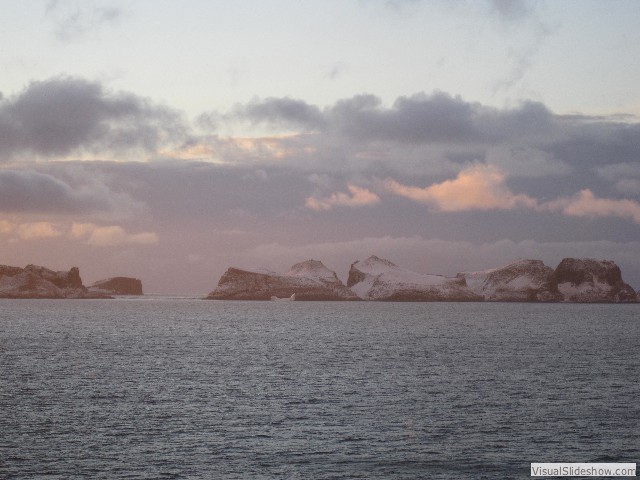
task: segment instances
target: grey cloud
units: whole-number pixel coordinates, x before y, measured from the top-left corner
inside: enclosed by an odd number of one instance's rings
[[[492,12],[496,13],[503,21],[507,21],[509,22],[521,19],[525,17],[530,13],[530,9],[524,0],[491,0],[490,4]]]
[[[98,212],[106,212],[112,210],[114,206],[114,199],[117,195],[94,188],[88,189],[75,189],[67,183],[51,175],[32,171],[0,170],[0,211],[7,213],[26,213],[71,214]]]
[[[23,92],[0,102],[0,158],[7,160],[13,156],[34,154],[44,156],[64,155],[80,150],[92,151],[105,150],[118,153],[134,148],[152,151],[158,148],[163,142],[180,139],[186,136],[186,129],[178,113],[164,107],[154,105],[149,101],[131,94],[108,92],[101,84],[76,78],[61,77],[31,83]]]
[[[50,0],[45,7],[45,16],[51,19],[54,23],[54,34],[61,41],[66,42],[79,39],[85,36],[89,33],[93,33],[102,27],[115,24],[122,17],[123,13],[121,9],[115,6],[108,4],[99,4],[92,0],[75,1],[71,0]]]
[[[443,93],[436,93],[430,96],[420,94],[409,97],[399,97],[390,109],[379,108],[380,100],[371,96],[362,96],[340,102],[333,108],[331,115],[341,130],[356,138],[363,139],[391,140],[404,142],[419,143],[443,141],[465,141],[478,138],[480,131],[474,126],[475,106]]]
[[[507,174],[519,176],[541,176],[572,173],[574,180],[583,182],[584,187],[598,191],[605,184],[590,169],[613,163],[626,163],[637,166],[640,161],[640,123],[633,123],[630,118],[556,115],[540,102],[527,101],[515,107],[501,109],[467,101],[441,92],[429,95],[419,94],[399,98],[389,107],[374,95],[359,95],[339,101],[323,109],[299,100],[270,98],[264,101],[254,100],[249,106],[235,109],[236,120],[243,119],[251,123],[262,123],[279,128],[297,128],[301,134],[278,138],[266,138],[270,148],[260,148],[260,141],[256,140],[254,149],[235,149],[232,141],[219,138],[215,139],[221,158],[242,163],[244,158],[252,162],[286,162],[299,168],[352,171],[393,169],[406,172],[448,174],[459,171],[460,165],[476,161],[490,161],[498,148],[500,152],[500,166]],[[630,185],[621,185],[622,190],[629,191]]]
[[[324,77],[331,80],[335,80],[339,77],[343,75],[346,70],[348,69],[345,63],[339,61],[327,68]]]
[[[490,0],[489,5],[490,13],[496,16],[503,28],[509,31],[509,39],[504,44],[509,46],[507,50],[508,60],[505,65],[506,69],[503,78],[494,85],[494,91],[509,90],[516,86],[524,79],[525,75],[535,60],[535,56],[540,49],[545,39],[553,32],[553,28],[541,20],[535,11],[535,6],[524,0]]]
[[[626,163],[616,163],[614,164],[606,165],[596,168],[598,175],[613,184],[615,190],[623,194],[640,196],[640,167],[638,164]]]
[[[279,124],[289,127],[291,126],[304,128],[315,129],[324,127],[324,119],[318,107],[309,104],[303,101],[286,97],[284,98],[268,98],[264,100],[255,100],[245,105],[238,105],[231,117],[233,118],[248,119],[254,123],[266,122],[272,124]]]
[[[554,116],[542,103],[526,102],[514,109],[500,110],[465,101],[442,92],[436,92],[430,95],[420,94],[398,98],[391,107],[383,106],[380,98],[368,93],[341,100],[322,110],[303,101],[288,98],[256,100],[245,106],[236,108],[231,118],[244,120],[254,123],[267,123],[271,125],[291,127],[296,126],[302,130],[313,130],[327,134],[345,137],[359,141],[392,141],[417,144],[435,143],[490,142],[508,137],[529,137],[533,135],[547,135],[554,126]]]

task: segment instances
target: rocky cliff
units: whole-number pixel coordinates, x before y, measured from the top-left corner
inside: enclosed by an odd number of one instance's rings
[[[109,298],[103,294],[89,291],[82,283],[78,268],[74,267],[67,271],[54,271],[41,266],[29,265],[25,268],[6,266],[0,266],[0,298]]]
[[[483,271],[458,273],[457,277],[465,279],[470,290],[481,296],[487,301],[534,302],[555,302],[560,301],[564,298],[558,290],[554,275],[554,270],[539,260],[520,260],[503,267]]]
[[[246,270],[230,267],[220,279],[215,290],[208,295],[206,299],[233,300],[269,300],[273,297],[282,298],[290,298],[295,293],[295,300],[328,300],[332,301],[357,300],[356,296],[339,280],[334,272],[326,268],[320,261],[309,260],[293,265],[290,270],[284,273],[277,273],[262,269]]]
[[[621,269],[612,261],[606,260],[564,258],[554,272],[559,291],[564,296],[564,301],[590,303],[628,303],[637,302],[638,298],[633,288],[622,280]]]
[[[389,301],[482,301],[483,297],[471,291],[467,286],[464,278],[451,278],[438,275],[424,275],[401,268],[389,261],[372,256],[364,260],[353,263],[350,268],[347,285],[359,298],[366,300]]]
[[[94,292],[103,293],[109,295],[143,295],[142,283],[139,279],[127,277],[115,277],[103,280],[94,283],[88,287],[90,291]]]

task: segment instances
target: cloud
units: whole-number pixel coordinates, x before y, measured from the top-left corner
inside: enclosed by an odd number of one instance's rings
[[[57,225],[49,222],[33,222],[31,223],[23,223],[16,226],[15,230],[19,238],[23,240],[27,240],[51,238],[62,236],[62,233]]]
[[[301,127],[307,129],[315,129],[322,128],[325,121],[318,107],[309,104],[301,100],[285,97],[283,98],[268,98],[264,100],[255,99],[245,105],[236,105],[235,110],[227,118],[247,119],[254,123],[259,123],[264,122],[272,124],[278,124],[286,126]]]
[[[296,128],[301,132],[317,132],[325,138],[347,139],[352,142],[393,142],[411,145],[446,144],[459,146],[472,143],[493,144],[497,141],[519,141],[534,138],[548,138],[558,126],[554,116],[542,103],[527,101],[514,108],[500,110],[464,100],[460,97],[437,91],[429,95],[422,93],[397,98],[390,107],[384,106],[380,98],[374,95],[363,94],[340,100],[333,105],[322,109],[303,101],[286,97],[282,98],[255,99],[245,106],[236,106],[232,113],[227,115],[209,114],[217,121],[244,121],[254,125],[262,123],[275,128]]]
[[[6,220],[0,220],[0,234],[7,235],[13,235],[22,240],[30,240],[54,238],[63,235],[63,228],[59,225],[55,223],[45,221],[17,223]]]
[[[525,0],[490,0],[490,13],[495,15],[503,28],[507,31],[508,41],[504,42],[508,46],[506,67],[508,69],[503,79],[494,85],[495,91],[511,89],[523,81],[545,39],[551,34],[552,30],[548,25],[541,21],[531,4]]]
[[[332,209],[336,207],[344,206],[349,207],[360,207],[372,205],[377,203],[381,200],[376,194],[365,188],[359,187],[350,183],[348,186],[349,193],[340,192],[331,194],[330,196],[321,198],[309,197],[305,200],[305,206],[310,209],[318,211],[324,211]]]
[[[530,178],[571,174],[574,181],[585,182],[582,187],[595,188],[588,183],[594,177],[586,168],[600,168],[612,162],[625,163],[637,169],[640,157],[640,124],[627,118],[622,122],[618,116],[600,117],[556,115],[541,102],[527,101],[509,108],[494,108],[440,92],[429,94],[421,93],[397,98],[391,105],[385,105],[378,96],[363,94],[343,99],[323,108],[292,98],[255,99],[244,106],[237,106],[228,114],[209,113],[224,130],[225,122],[242,122],[245,128],[258,127],[256,134],[243,137],[210,136],[199,139],[208,146],[208,156],[218,162],[239,165],[283,165],[316,173],[331,172],[370,172],[382,177],[393,173],[418,175],[441,175],[459,171],[460,165],[476,161],[495,164],[510,177]],[[626,181],[619,185],[620,191],[633,189],[636,185]],[[287,134],[265,134],[265,129]]]
[[[532,12],[524,0],[491,0],[490,2],[491,10],[498,15],[501,20],[508,22],[522,19],[526,17]]]
[[[634,200],[624,199],[618,199],[598,198],[588,189],[584,189],[572,197],[561,198],[544,204],[543,208],[555,211],[560,211],[564,214],[569,216],[584,217],[612,217],[629,218],[636,223],[640,224],[640,203]]]
[[[0,212],[13,213],[79,214],[120,212],[134,209],[140,204],[126,194],[114,192],[93,176],[84,186],[73,187],[67,183],[51,175],[29,170],[0,170]]]
[[[433,206],[444,212],[454,212],[476,210],[512,210],[516,208],[525,208],[541,212],[547,211],[560,212],[566,216],[583,217],[610,217],[627,218],[640,225],[640,202],[628,199],[597,198],[590,189],[584,189],[570,197],[562,197],[544,203],[528,195],[513,193],[506,185],[506,175],[499,169],[492,165],[478,164],[463,170],[452,180],[447,180],[423,188],[404,185],[390,178],[382,182],[387,191],[406,198]]]
[[[614,184],[614,187],[619,193],[631,195],[640,195],[640,169],[638,166],[631,163],[616,163],[595,168],[599,176]]]
[[[92,223],[77,223],[43,221],[27,222],[14,222],[7,220],[0,220],[0,234],[24,240],[50,239],[64,236],[68,239],[80,241],[88,245],[102,247],[129,245],[149,245],[158,244],[159,236],[154,232],[129,233],[123,227],[116,225],[99,225]]]
[[[8,160],[14,157],[27,158],[32,156],[57,157],[79,152],[98,152],[102,155],[127,152],[131,150],[151,152],[168,143],[184,141],[188,132],[179,114],[165,107],[153,105],[149,100],[131,94],[109,92],[99,83],[71,77],[59,77],[43,81],[32,82],[19,94],[0,101],[0,160]]]
[[[121,9],[112,5],[106,4],[99,5],[95,0],[50,0],[47,4],[45,10],[45,16],[53,20],[54,24],[54,34],[60,41],[67,42],[80,39],[84,37],[89,33],[93,33],[105,26],[111,26],[119,21],[123,13]]]
[[[498,168],[502,171],[508,171],[510,177],[517,177],[534,178],[564,175],[570,172],[571,168],[552,154],[538,148],[522,146],[501,146],[488,149],[485,155],[485,162]]]
[[[344,74],[348,69],[347,65],[344,62],[338,61],[327,67],[326,68],[326,72],[323,77],[330,80],[335,80],[340,77],[344,75]]]
[[[385,180],[384,185],[389,192],[420,202],[435,206],[442,211],[449,212],[473,210],[509,210],[519,207],[535,208],[537,204],[536,200],[526,195],[512,193],[505,185],[506,175],[494,166],[480,164],[468,168],[460,172],[455,179],[446,181],[423,188],[403,185],[392,179]]]
[[[126,245],[150,245],[158,243],[159,239],[157,234],[153,232],[131,233],[126,232],[121,226],[114,225],[110,226],[101,226],[91,223],[74,223],[71,227],[69,234],[71,238],[83,240],[86,243],[93,246],[106,247]]]

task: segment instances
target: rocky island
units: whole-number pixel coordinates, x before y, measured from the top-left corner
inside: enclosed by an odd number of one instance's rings
[[[91,285],[88,288],[90,292],[102,293],[106,295],[130,295],[134,296],[143,295],[142,283],[139,279],[128,277],[113,277],[107,279],[95,282]]]
[[[54,299],[71,298],[75,299],[98,298],[111,298],[103,293],[89,291],[83,284],[77,267],[72,268],[68,271],[54,271],[44,267],[35,265],[29,265],[24,268],[0,265],[0,298],[49,298]]]
[[[634,303],[639,301],[638,295],[631,286],[623,281],[620,269],[613,261],[603,260],[564,258],[555,270],[539,260],[519,260],[502,267],[480,271],[459,273],[454,277],[417,273],[400,267],[389,261],[375,256],[351,264],[346,287],[334,273],[317,260],[309,260],[294,265],[288,272],[280,274],[264,269],[248,269],[229,268],[220,279],[215,290],[208,295],[207,299],[235,300],[267,300],[271,299],[316,300],[416,301],[421,302],[439,301],[542,302],[603,303]]]

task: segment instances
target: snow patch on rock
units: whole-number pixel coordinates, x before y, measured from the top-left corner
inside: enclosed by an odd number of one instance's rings
[[[554,271],[539,260],[519,260],[503,267],[473,272],[463,272],[458,274],[458,278],[464,278],[469,288],[475,293],[482,296],[487,301],[528,301],[553,302],[562,300],[562,296],[558,290],[554,278]]]
[[[402,268],[385,259],[376,256],[372,256],[362,261],[357,261],[351,265],[347,286],[359,297],[366,300],[429,301],[474,301],[483,300],[480,296],[476,295],[467,288],[464,279],[452,278],[436,275],[422,274]]]

